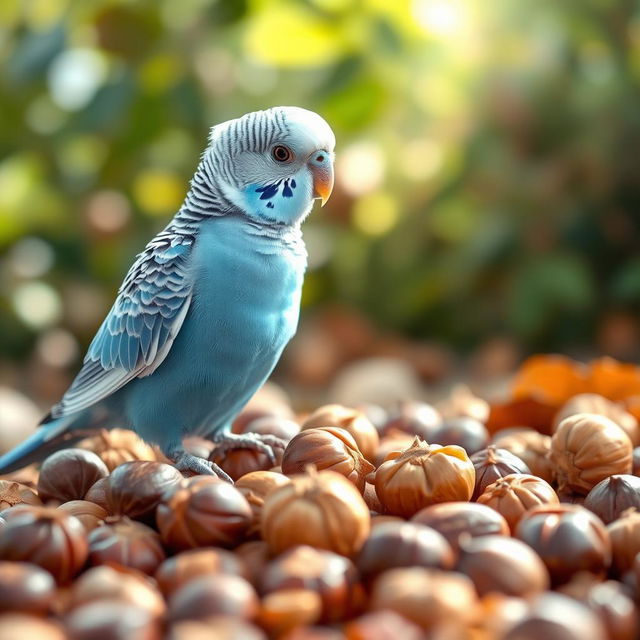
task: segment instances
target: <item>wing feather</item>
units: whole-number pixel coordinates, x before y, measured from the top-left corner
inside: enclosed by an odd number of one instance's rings
[[[193,285],[190,264],[191,249],[195,241],[194,235],[181,233],[169,227],[150,242],[134,263],[124,280],[114,304],[90,345],[81,370],[60,402],[52,408],[50,417],[54,419],[85,409],[103,400],[135,378],[149,375],[158,368],[166,357],[183,323],[190,306]]]

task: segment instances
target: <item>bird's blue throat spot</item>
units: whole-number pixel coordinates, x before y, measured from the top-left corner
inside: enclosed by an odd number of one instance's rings
[[[277,182],[255,188],[255,192],[260,194],[260,200],[271,200],[278,194],[281,184],[283,184],[282,197],[287,198],[293,197],[293,191],[296,187],[296,182],[294,178],[278,180]],[[268,208],[274,208],[272,203],[267,204]]]

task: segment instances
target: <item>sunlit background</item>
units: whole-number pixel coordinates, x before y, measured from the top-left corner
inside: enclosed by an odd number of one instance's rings
[[[324,391],[336,401],[358,395],[363,375],[377,377],[377,389],[419,390],[454,379],[463,370],[473,381],[503,374],[532,351],[558,351],[579,356],[607,354],[630,360],[639,356],[640,254],[640,12],[635,1],[413,0],[1,0],[0,11],[0,385],[20,390],[44,408],[64,391],[134,256],[180,205],[212,124],[264,107],[289,103],[317,110],[333,125],[338,141],[336,189],[330,203],[307,221],[304,232],[310,254],[300,330],[276,375],[302,399]]]

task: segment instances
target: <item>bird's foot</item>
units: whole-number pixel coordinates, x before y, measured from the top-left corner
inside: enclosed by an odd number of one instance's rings
[[[266,455],[273,466],[278,465],[278,459],[282,457],[276,454],[277,449],[281,455],[286,447],[286,442],[274,435],[251,433],[236,434],[228,432],[222,432],[214,438],[215,445],[212,455],[223,456],[229,451],[236,449],[249,449],[261,452]]]
[[[179,471],[191,473],[197,475],[211,475],[216,476],[223,480],[233,484],[232,478],[215,463],[182,450],[170,456]]]

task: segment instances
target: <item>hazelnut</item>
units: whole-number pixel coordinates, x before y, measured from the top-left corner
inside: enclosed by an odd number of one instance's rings
[[[577,505],[558,505],[542,505],[529,510],[521,520],[514,532],[515,537],[525,542],[535,551],[545,564],[554,583],[559,584],[566,582],[578,571],[587,571],[597,574],[604,574],[611,563],[611,544],[607,530],[602,521],[585,508]]]
[[[81,575],[72,585],[69,603],[69,608],[73,609],[91,602],[102,602],[106,600],[118,600],[149,611],[154,617],[162,617],[167,609],[162,596],[152,581],[142,574],[129,570],[105,565],[91,568]]]
[[[234,481],[249,473],[269,470],[274,466],[269,457],[263,452],[254,449],[244,448],[237,448],[221,453],[214,448],[208,459],[216,464],[231,477]],[[279,448],[274,447],[274,451],[276,458],[276,465],[281,464],[283,451]]]
[[[431,405],[426,403],[413,401],[406,401],[400,403],[396,409],[390,413],[389,419],[383,429],[383,435],[389,435],[390,433],[399,431],[414,436],[418,436],[428,442],[434,441],[432,437],[435,431],[442,423],[442,417],[436,409]]]
[[[302,424],[301,430],[322,427],[339,427],[350,433],[364,457],[370,462],[374,461],[379,442],[378,431],[368,418],[364,412],[335,404],[320,406]]]
[[[116,638],[120,640],[162,640],[160,623],[149,609],[131,604],[120,600],[97,600],[74,608],[65,619],[65,626],[70,638],[74,640],[95,640],[105,638]]]
[[[268,494],[275,489],[288,483],[289,479],[282,474],[269,471],[255,471],[242,476],[235,484],[235,488],[245,497],[252,511],[252,522],[247,532],[247,535],[254,536],[259,535],[261,524],[261,514],[265,499]]]
[[[93,530],[89,535],[89,560],[92,565],[98,565],[107,564],[132,568],[147,574],[152,575],[165,558],[165,554],[158,534],[148,526],[125,517],[108,517],[105,524]]]
[[[88,490],[84,497],[84,500],[94,503],[101,507],[110,515],[112,515],[109,510],[110,509],[108,493],[109,487],[109,477],[106,477],[99,480]]]
[[[308,464],[312,464],[319,470],[330,470],[341,474],[349,480],[362,492],[364,489],[366,476],[374,470],[374,466],[362,456],[353,437],[345,430],[337,427],[328,427],[324,428],[311,428],[303,430],[290,441],[285,450],[282,462],[282,472],[287,475],[303,472]]]
[[[449,396],[435,406],[444,419],[456,417],[470,417],[475,419],[484,424],[487,420],[489,416],[490,407],[487,401],[477,396],[465,385],[459,384],[452,389]]]
[[[503,640],[539,640],[543,638],[547,640],[606,640],[607,636],[604,628],[597,616],[586,606],[567,596],[558,593],[550,592],[539,596],[534,600],[525,616],[511,627],[503,637]]]
[[[153,448],[148,445],[133,431],[115,428],[109,431],[102,429],[96,435],[81,442],[80,446],[99,455],[110,471],[126,462],[138,460],[153,461],[157,460],[157,455]]]
[[[191,580],[200,576],[215,573],[223,573],[244,576],[245,570],[244,562],[235,554],[229,551],[211,548],[212,549],[193,549],[179,553],[163,562],[155,573],[155,578],[159,587],[165,596],[169,596],[178,589]]]
[[[445,445],[456,445],[462,447],[470,455],[486,447],[489,439],[489,434],[483,423],[471,417],[465,416],[460,416],[446,419],[434,432],[431,437],[431,442],[435,442]]]
[[[234,486],[209,476],[196,476],[182,484],[167,501],[158,506],[156,517],[158,527],[164,543],[172,549],[181,550],[204,546],[235,546],[243,540],[252,522],[252,511],[244,496]]]
[[[110,475],[107,490],[107,496],[110,514],[119,515],[125,515],[131,518],[149,523],[153,522],[157,505],[174,491],[183,478],[179,471],[174,467],[164,463],[152,461],[133,461],[123,463],[114,469]]]
[[[248,620],[255,618],[258,612],[259,601],[254,589],[244,578],[234,575],[218,573],[199,576],[189,581],[174,592],[170,599],[169,606],[169,618],[173,621],[189,619],[204,620],[212,616],[221,615],[243,618]]]
[[[262,630],[250,623],[240,618],[232,618],[228,616],[214,616],[203,620],[183,620],[171,624],[165,640],[267,640],[267,637]]]
[[[507,450],[498,448],[493,445],[491,445],[486,448],[476,452],[470,458],[475,467],[476,475],[476,479],[474,493],[471,500],[476,500],[490,484],[501,478],[511,474],[531,474],[530,470],[522,460]]]
[[[464,627],[472,621],[477,601],[473,583],[465,576],[451,572],[440,572],[417,567],[392,569],[381,574],[374,584],[371,596],[370,607],[373,611],[382,610],[391,610],[426,630],[436,629],[443,624],[456,624],[451,637],[460,637]]]
[[[612,564],[617,574],[621,576],[633,568],[633,564],[636,557],[640,551],[640,513],[634,509],[630,509],[622,514],[618,519],[610,523],[607,527],[612,548]]]
[[[432,528],[444,536],[457,554],[459,550],[460,538],[469,536],[473,537],[489,535],[503,535],[508,536],[510,532],[509,527],[503,516],[493,509],[482,504],[458,502],[450,502],[433,505],[422,509],[412,517],[412,521]]]
[[[632,445],[626,433],[615,423],[607,417],[595,414],[576,414],[566,418],[561,422],[552,438],[550,456],[551,462],[555,464],[560,490],[566,489],[586,494],[599,482],[610,475],[631,473],[632,464]]]
[[[402,638],[402,640],[424,640],[424,634],[420,627],[394,611],[382,609],[368,613],[347,623],[345,627],[346,640],[384,640],[388,638]]]
[[[388,513],[405,517],[409,517],[425,506],[441,502],[458,501],[468,501],[472,495],[475,483],[475,470],[465,451],[460,446],[452,446],[429,445],[417,437],[410,447],[399,454],[390,454],[389,458],[377,470],[375,476],[375,486],[378,497]]]
[[[349,556],[358,552],[369,534],[370,526],[370,514],[365,502],[356,488],[343,476],[332,471],[311,472],[291,477],[291,482],[269,493],[264,502],[261,527],[263,538],[268,544],[272,552],[276,554],[299,544],[307,544]]]
[[[87,558],[88,548],[86,532],[80,521],[74,517],[58,509],[47,507],[32,507],[22,506],[6,523],[0,531],[0,560],[25,561],[37,565],[50,572],[59,583],[64,584],[70,582],[73,577],[83,566]]]
[[[522,460],[529,468],[531,474],[537,476],[550,483],[556,478],[554,468],[548,457],[551,446],[551,437],[528,428],[519,428],[501,431],[494,434],[492,444],[498,448],[507,450]]]
[[[553,430],[555,431],[561,422],[567,417],[582,413],[599,414],[609,418],[622,428],[629,437],[634,447],[640,445],[640,429],[637,419],[630,413],[625,410],[623,406],[595,393],[582,393],[572,397],[558,410],[553,421]]]
[[[268,545],[262,540],[250,540],[236,547],[233,554],[242,561],[246,575],[250,582],[256,587],[260,585],[264,571],[271,558]]]
[[[638,629],[638,615],[633,602],[619,582],[610,580],[592,586],[586,595],[585,603],[591,611],[597,615],[605,628],[608,637],[612,640],[636,640]]]
[[[636,476],[640,476],[640,446],[638,446],[633,449],[632,456],[632,474]]]
[[[15,505],[22,504],[37,506],[42,505],[40,498],[27,486],[18,482],[7,480],[0,480],[0,511]]]
[[[460,555],[457,570],[467,575],[473,582],[479,595],[483,596],[492,592],[496,592],[511,596],[526,598],[545,591],[549,586],[549,575],[542,561],[531,548],[519,540],[499,535],[491,535],[464,539],[460,543]]]
[[[39,497],[43,500],[56,500],[61,502],[82,499],[91,486],[98,480],[107,476],[109,472],[105,464],[95,453],[81,449],[71,449],[60,450],[46,458],[41,467],[37,487]]]
[[[381,438],[374,463],[376,467],[379,467],[387,458],[392,452],[401,452],[410,447],[416,437],[400,431],[395,431]]]
[[[31,638],[39,640],[68,640],[68,636],[57,623],[20,613],[7,613],[0,616],[0,640],[15,640],[21,638]]]
[[[303,589],[316,593],[321,597],[322,609],[320,620],[324,623],[332,623],[340,621],[356,613],[362,605],[363,594],[356,569],[351,561],[335,553],[302,545],[285,552],[269,563],[263,573],[261,590],[267,594],[284,590]]]
[[[545,504],[558,504],[559,500],[554,490],[547,482],[536,476],[524,474],[510,474],[489,485],[482,494],[478,497],[477,502],[493,508],[503,516],[513,531],[519,520],[527,510],[535,506]]]
[[[319,595],[314,591],[305,589],[289,589],[276,591],[266,595],[262,600],[259,617],[260,625],[272,635],[278,637],[290,630],[308,624],[313,624],[319,620],[322,609],[322,601]]]
[[[102,524],[108,515],[105,509],[92,502],[83,500],[73,500],[60,505],[58,509],[76,517],[83,525],[87,531],[91,531]]]
[[[11,613],[22,613],[45,617],[50,611],[55,595],[55,583],[50,573],[37,566],[23,562],[12,562],[0,561],[0,614]]]
[[[417,566],[440,569],[451,569],[454,564],[454,555],[450,545],[442,535],[430,527],[419,524],[407,522],[389,522],[380,525],[373,530],[359,553],[356,563],[362,577],[366,580],[370,580],[386,570],[393,568]]]
[[[606,524],[613,522],[625,511],[630,508],[636,508],[640,510],[640,477],[628,474],[617,474],[604,479],[594,486],[588,494],[584,502],[584,506],[593,512]]]

